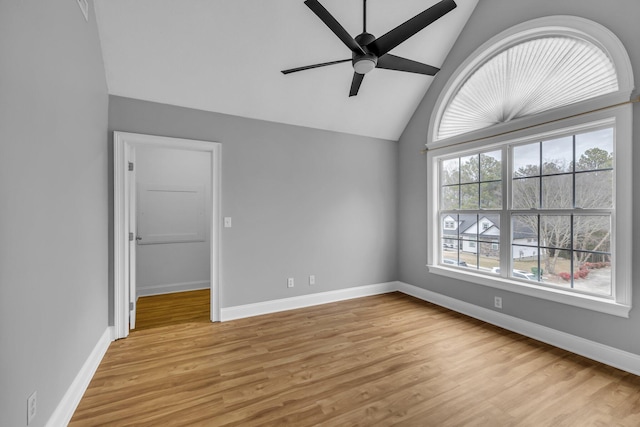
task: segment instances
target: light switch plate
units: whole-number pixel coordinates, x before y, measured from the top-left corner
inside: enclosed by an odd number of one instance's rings
[[[232,226],[232,218],[230,217],[224,217],[224,227],[227,228],[231,228]]]

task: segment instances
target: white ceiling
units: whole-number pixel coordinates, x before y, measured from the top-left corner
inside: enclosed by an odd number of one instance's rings
[[[105,65],[109,94],[264,120],[388,139],[397,140],[434,77],[401,72],[377,69],[367,74],[357,97],[348,97],[353,71],[351,62],[285,75],[280,70],[352,57],[350,51],[301,0],[94,0]],[[456,0],[457,8],[393,50],[393,54],[440,67],[475,6],[478,0]],[[438,0],[368,0],[367,31],[378,37],[436,3]],[[319,0],[353,37],[362,32],[362,0]]]

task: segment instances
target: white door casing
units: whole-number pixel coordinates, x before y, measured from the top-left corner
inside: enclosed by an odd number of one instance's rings
[[[136,234],[129,213],[132,207],[129,192],[136,189],[131,186],[132,177],[127,168],[136,147],[165,148],[206,152],[211,153],[211,199],[210,256],[211,309],[210,314],[211,321],[220,321],[219,276],[220,233],[221,171],[221,143],[121,132],[115,131],[114,136],[114,319],[115,339],[128,337],[130,318],[129,304],[135,296],[135,290],[131,291],[130,270],[130,262],[131,252],[135,252],[135,238]],[[132,246],[129,242],[129,232],[134,232],[134,240]]]

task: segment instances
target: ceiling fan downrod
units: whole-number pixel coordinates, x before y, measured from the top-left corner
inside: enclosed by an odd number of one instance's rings
[[[366,0],[363,0],[363,33],[366,33]]]

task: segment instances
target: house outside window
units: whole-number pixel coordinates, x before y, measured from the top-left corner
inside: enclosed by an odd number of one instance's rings
[[[430,190],[428,271],[468,281],[621,316],[629,316],[631,288],[631,193],[628,186],[617,184],[631,173],[631,106],[629,102],[633,81],[628,55],[615,35],[592,21],[564,16],[544,18],[519,25],[497,36],[478,49],[454,75],[441,95],[431,120],[428,147],[428,162],[431,167]],[[455,231],[448,228],[452,219],[458,226]],[[457,263],[442,263],[445,258]]]

